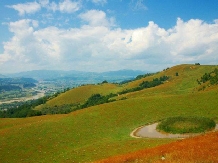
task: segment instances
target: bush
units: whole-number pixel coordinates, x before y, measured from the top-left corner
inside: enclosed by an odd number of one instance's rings
[[[179,76],[178,72],[177,71],[175,75],[178,76]]]
[[[212,120],[208,118],[202,117],[171,117],[169,118],[168,118],[159,123],[157,127],[158,130],[163,131],[169,133],[177,134],[192,133],[199,133],[207,131],[213,129],[216,125],[216,123]]]
[[[73,111],[73,105],[65,104],[65,105],[50,107],[45,107],[41,110],[41,114],[43,115],[50,114],[65,114],[69,113]]]
[[[102,83],[102,84],[107,83],[108,83],[105,79]]]
[[[216,68],[215,67],[214,71],[210,72],[211,73],[206,73],[202,76],[200,80],[197,80],[198,84],[205,83],[208,81],[209,81],[211,85],[213,85],[218,84],[218,69]]]

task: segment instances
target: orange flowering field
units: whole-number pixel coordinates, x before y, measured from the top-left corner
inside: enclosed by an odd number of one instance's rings
[[[218,132],[211,132],[211,133],[191,138],[180,140],[164,145],[163,145],[153,148],[142,150],[124,155],[117,156],[102,160],[96,162],[101,163],[119,163],[123,162],[127,163],[138,162],[143,162],[162,163],[160,162],[169,163],[217,163],[218,161]]]

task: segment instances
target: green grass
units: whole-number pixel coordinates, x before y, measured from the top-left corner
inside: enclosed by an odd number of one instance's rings
[[[38,106],[36,109],[40,110],[41,109],[44,107],[48,107],[61,106],[67,104],[73,104],[84,103],[91,95],[99,93],[103,95],[109,95],[107,94],[118,92],[120,89],[120,87],[115,84],[105,83],[106,84],[92,85],[87,85],[75,88],[68,91],[62,94],[61,94],[57,97],[50,100],[46,102],[46,104]]]
[[[158,130],[163,131],[169,133],[177,134],[192,133],[200,133],[208,131],[215,128],[216,124],[214,121],[208,118],[202,117],[184,117],[178,116],[180,117],[170,117],[160,122],[157,127]]]
[[[200,66],[195,69],[189,70],[190,65],[181,65],[170,69],[155,76],[156,77],[160,76],[174,74],[177,70],[180,76],[171,78],[169,82],[157,87],[136,92],[125,95],[127,99],[91,107],[81,110],[76,111],[66,115],[50,115],[20,119],[0,119],[0,157],[2,162],[89,162],[120,154],[136,151],[142,149],[149,148],[175,141],[175,139],[150,139],[146,138],[140,139],[134,139],[129,136],[132,131],[138,127],[149,123],[156,122],[169,117],[178,116],[191,116],[200,117],[205,116],[218,122],[218,86],[202,91],[193,91],[197,86],[195,83],[197,77],[205,73],[204,71],[211,71],[214,66]],[[68,97],[66,103],[70,102],[70,98],[73,102],[77,101],[73,98],[79,99],[76,95],[81,96],[81,100],[87,99],[90,95],[83,95],[86,91],[90,94],[99,93],[95,91],[100,91],[106,95],[109,91],[114,93],[123,89],[132,87],[135,83],[130,83],[122,87],[105,85],[94,86],[95,90],[90,86],[83,86],[76,91],[81,94],[77,94],[72,90],[58,97],[62,100],[64,104],[64,97]],[[78,90],[83,88],[83,93]],[[140,81],[134,81],[140,83],[144,79]],[[152,80],[154,77],[148,77]],[[185,85],[186,82],[189,86]]]
[[[125,100],[97,106],[82,110],[66,115],[60,115],[36,117],[23,119],[12,119],[14,123],[6,128],[1,125],[2,129],[0,129],[0,141],[1,145],[0,154],[1,159],[5,162],[16,162],[16,160],[24,159],[24,162],[51,162],[56,161],[83,162],[95,160],[108,157],[113,155],[125,153],[168,143],[176,140],[156,139],[134,139],[129,136],[130,132],[137,127],[148,123],[158,121],[167,117],[183,115],[196,116],[201,116],[206,115],[210,118],[217,118],[218,113],[217,90],[216,91],[204,92],[196,94],[180,96],[176,95],[169,97],[161,97],[137,98]],[[5,122],[2,118],[0,123]],[[211,105],[207,105],[209,100]],[[96,154],[92,154],[94,150]]]

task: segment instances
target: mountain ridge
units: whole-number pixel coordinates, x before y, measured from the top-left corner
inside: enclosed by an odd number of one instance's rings
[[[99,77],[115,77],[117,76],[134,77],[141,74],[146,73],[145,71],[135,70],[120,70],[114,71],[98,72],[94,72],[76,71],[72,70],[68,71],[60,70],[31,70],[33,71],[28,71],[16,73],[6,74],[8,77],[30,77],[36,79],[40,79],[44,80],[49,79],[54,79],[68,77],[82,77],[86,76],[87,77],[91,77],[95,76],[96,78]]]

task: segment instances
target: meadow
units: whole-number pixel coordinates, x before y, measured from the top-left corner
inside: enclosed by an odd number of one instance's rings
[[[115,97],[116,101],[90,107],[67,114],[55,115],[48,115],[28,118],[0,119],[0,157],[2,162],[92,162],[120,155],[120,159],[123,155],[138,151],[147,150],[152,151],[152,149],[160,148],[157,153],[153,153],[150,161],[158,161],[161,149],[165,150],[169,153],[172,163],[177,153],[174,155],[166,150],[171,145],[168,143],[173,143],[173,147],[176,149],[187,143],[177,139],[155,139],[147,138],[137,139],[130,137],[130,133],[136,128],[143,125],[153,123],[172,116],[197,116],[211,118],[218,124],[218,85],[211,86],[207,83],[204,84],[206,89],[202,90],[198,90],[203,86],[198,84],[196,80],[200,78],[204,73],[213,71],[216,66],[179,65],[153,75],[122,85],[111,84],[107,83],[102,85],[87,85],[70,90],[49,101],[45,104],[46,106],[67,104],[79,102],[83,102],[94,93],[99,93],[105,95],[118,92],[126,89],[133,88],[137,86],[144,81],[150,81],[165,75],[170,76],[169,80],[163,84],[155,87],[125,94]],[[217,150],[217,132],[205,136],[214,140],[214,150]],[[133,163],[139,155],[144,161],[148,157],[142,154],[131,156]],[[209,155],[213,160],[218,161],[214,156],[216,153],[212,151]],[[186,141],[194,142],[194,138]],[[205,157],[205,162],[211,162]],[[124,97],[126,100],[119,100]],[[194,154],[190,159],[193,159]]]

